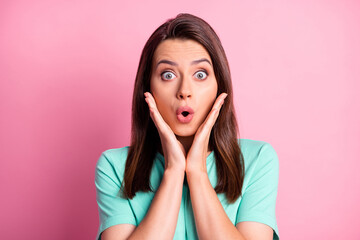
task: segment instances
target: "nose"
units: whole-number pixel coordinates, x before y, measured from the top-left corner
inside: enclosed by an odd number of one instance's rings
[[[192,96],[191,85],[190,80],[183,77],[181,81],[180,80],[180,85],[178,90],[177,97],[179,99],[183,99],[190,98]]]

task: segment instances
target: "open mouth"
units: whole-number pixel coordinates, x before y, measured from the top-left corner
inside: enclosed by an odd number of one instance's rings
[[[188,113],[190,112],[185,111],[184,110],[181,114],[185,117],[190,114]]]
[[[179,107],[176,112],[177,118],[181,123],[189,123],[192,119],[194,115],[194,111],[191,107],[187,106],[182,106],[184,107]]]

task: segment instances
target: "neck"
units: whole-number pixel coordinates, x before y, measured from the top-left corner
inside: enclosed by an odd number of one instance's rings
[[[182,144],[185,150],[186,156],[191,147],[193,142],[194,136],[195,135],[189,136],[178,136],[176,135],[177,140]],[[207,156],[211,153],[211,150],[209,145],[208,147]],[[160,146],[160,152],[163,156],[164,154],[162,148]]]
[[[178,136],[176,135],[177,140],[182,144],[185,150],[187,156],[187,154],[192,145],[193,139],[194,139],[194,135],[190,136],[184,136],[186,137],[180,136]]]

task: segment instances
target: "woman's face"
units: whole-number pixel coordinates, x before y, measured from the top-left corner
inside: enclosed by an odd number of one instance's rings
[[[211,59],[206,49],[200,44],[194,40],[168,39],[159,44],[155,51],[152,66],[152,72],[150,84],[150,90],[156,102],[158,109],[164,120],[170,127],[177,136],[185,137],[194,135],[201,124],[204,122],[214,103],[216,98],[218,87],[214,73]],[[190,107],[190,109],[180,109],[180,107]],[[192,108],[194,114],[187,114],[186,111],[190,113]]]

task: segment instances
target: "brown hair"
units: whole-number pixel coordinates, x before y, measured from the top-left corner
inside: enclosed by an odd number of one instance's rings
[[[214,151],[215,156],[218,181],[215,189],[216,193],[225,193],[229,203],[233,203],[241,194],[244,177],[244,162],[242,153],[237,138],[238,129],[233,102],[233,95],[230,71],[226,56],[220,40],[215,32],[209,24],[200,18],[190,14],[178,14],[175,18],[169,19],[154,31],[146,43],[142,52],[137,72],[134,88],[132,103],[132,115],[131,144],[129,148],[126,163],[123,184],[123,197],[132,199],[138,191],[155,191],[150,188],[150,175],[157,151],[161,148],[161,142],[157,129],[150,116],[148,106],[144,97],[144,92],[150,92],[150,82],[152,67],[153,55],[158,45],[163,41],[167,39],[189,39],[194,40],[203,45],[208,52],[213,63],[214,72],[218,86],[217,97],[224,91],[228,94],[227,98],[223,105],[211,132],[209,142],[210,149]]]

